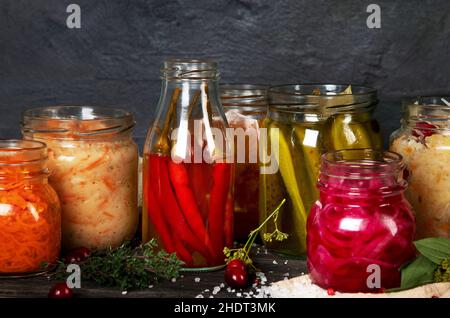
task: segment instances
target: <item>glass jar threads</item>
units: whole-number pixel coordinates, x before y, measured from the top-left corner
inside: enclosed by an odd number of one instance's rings
[[[450,129],[450,97],[423,97],[411,100],[404,101],[404,112],[401,128],[391,135],[391,150],[400,153],[404,158],[406,166],[405,176],[409,183],[409,187],[405,194],[415,210],[417,225],[417,238],[434,237],[445,237],[450,238]]]
[[[108,108],[85,106],[56,106],[31,109],[24,112],[22,131],[24,138],[42,141],[46,143],[49,149],[50,184],[54,187],[60,198],[62,207],[62,224],[63,248],[70,249],[83,246],[92,249],[103,249],[118,247],[125,241],[133,238],[138,225],[137,192],[138,149],[131,136],[134,125],[133,115],[126,111]]]
[[[226,132],[227,122],[219,100],[217,63],[206,60],[176,60],[166,60],[161,71],[162,82],[162,91],[156,113],[156,118],[148,133],[144,148],[143,196],[143,209],[142,230],[144,243],[155,236],[161,245],[169,254],[175,252],[186,268],[210,270],[224,264],[223,247],[231,247],[233,242],[233,177],[234,167],[228,157]]]
[[[234,129],[234,158],[235,166],[234,195],[234,239],[240,242],[244,242],[247,240],[249,233],[259,225],[259,206],[258,202],[259,192],[259,148],[260,130],[267,112],[268,104],[266,91],[267,87],[262,85],[240,84],[227,84],[225,85],[220,85],[221,101],[229,126]]]
[[[415,249],[413,243],[415,232],[415,220],[409,204],[403,195],[407,184],[402,175],[404,167],[401,156],[395,153],[365,149],[363,150],[345,150],[328,153],[322,156],[320,178],[318,185],[320,192],[320,199],[314,205],[309,216],[307,226],[308,268],[312,281],[322,287],[344,292],[374,292],[381,289],[399,287],[400,283],[400,267],[415,257]],[[368,284],[368,278],[376,270],[380,275],[380,286]]]
[[[61,214],[59,201],[56,193],[48,183],[48,170],[46,169],[47,151],[46,145],[40,142],[17,140],[0,140],[0,275],[22,275],[43,272],[42,263],[55,263],[59,257],[61,242]]]
[[[379,124],[372,116],[378,102],[377,97],[377,91],[372,88],[358,85],[324,84],[304,84],[292,86],[290,90],[301,98],[305,104],[319,104],[327,119],[324,128],[324,145],[327,150],[360,149],[365,148],[381,150],[383,146],[382,141]]]

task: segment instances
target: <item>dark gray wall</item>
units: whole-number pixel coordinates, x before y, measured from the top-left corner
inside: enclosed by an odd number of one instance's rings
[[[305,82],[347,82],[368,84],[378,88],[381,100],[377,114],[386,136],[398,125],[401,97],[421,94],[450,93],[450,1],[393,1],[365,0],[361,1],[273,0],[238,1],[100,0],[28,0],[1,0],[0,5],[0,137],[18,136],[20,113],[24,108],[52,104],[90,104],[127,107],[137,114],[136,138],[141,143],[148,123],[154,111],[159,94],[159,67],[165,57],[208,57],[217,59],[221,66],[223,82],[278,83]],[[82,11],[82,29],[68,29],[66,25],[66,7],[71,3],[80,4]],[[366,25],[366,6],[374,2],[381,6],[381,29],[369,29]]]

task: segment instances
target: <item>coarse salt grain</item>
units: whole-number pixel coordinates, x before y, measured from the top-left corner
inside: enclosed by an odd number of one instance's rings
[[[286,266],[288,264],[288,260],[287,259],[284,263]]]
[[[198,277],[197,277],[193,280],[197,283],[200,282],[201,279]]]
[[[216,295],[221,289],[221,288],[217,286],[215,287],[214,288],[212,292],[213,295]]]
[[[148,288],[153,288],[154,286],[153,285],[149,285]]]
[[[122,295],[126,295],[127,293],[127,291],[122,291]]]
[[[241,294],[240,292],[235,295],[238,297],[242,297],[242,292]]]
[[[204,298],[204,296],[200,294],[195,297],[196,298]]]
[[[273,264],[275,264],[275,265],[279,263],[275,260],[273,260]]]
[[[224,282],[223,284],[222,282],[219,287],[222,288],[226,287],[225,286]]]
[[[172,278],[171,281],[173,283],[174,283],[178,280],[176,278]]]

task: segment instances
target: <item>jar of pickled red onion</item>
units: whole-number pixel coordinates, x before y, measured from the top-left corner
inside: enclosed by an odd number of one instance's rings
[[[64,250],[83,246],[92,249],[103,249],[118,247],[125,241],[133,238],[138,224],[137,195],[138,147],[132,139],[132,132],[135,122],[131,113],[119,109],[85,106],[56,106],[26,110],[23,116],[22,131],[24,138],[45,142],[49,149],[49,167],[51,174],[49,181],[59,195],[62,207],[62,241]]]
[[[60,204],[56,193],[48,182],[48,171],[46,167],[47,155],[47,149],[45,144],[37,141],[11,140],[0,140],[0,275],[17,276],[42,272],[44,263],[55,263],[59,257],[61,242],[61,217]]]
[[[400,286],[400,267],[415,257],[415,249],[413,243],[415,232],[415,221],[411,208],[404,195],[407,184],[402,175],[404,167],[401,156],[392,152],[384,152],[367,149],[360,150],[343,150],[324,154],[321,159],[321,169],[319,182],[320,198],[312,208],[307,223],[307,240],[308,268],[312,281],[319,286],[345,292],[374,292],[383,288],[391,288]]]

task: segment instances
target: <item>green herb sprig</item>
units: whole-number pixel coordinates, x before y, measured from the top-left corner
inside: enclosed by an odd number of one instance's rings
[[[158,250],[157,241],[153,240],[134,248],[129,241],[118,248],[93,252],[87,259],[79,263],[81,270],[81,281],[91,281],[106,287],[118,287],[123,290],[148,288],[149,285],[162,279],[178,278],[180,274],[180,269],[183,262],[177,259],[176,254],[169,254],[162,250]],[[56,265],[54,272],[50,274],[50,279],[61,280],[66,279],[69,274],[66,272],[67,264],[60,260]]]
[[[253,264],[253,262],[249,254],[252,246],[259,232],[262,228],[269,220],[273,219],[275,230],[271,233],[265,233],[263,236],[263,240],[267,242],[272,242],[273,238],[277,241],[282,241],[288,238],[288,234],[280,231],[278,228],[277,221],[280,210],[284,203],[285,203],[286,199],[283,199],[279,205],[275,209],[257,228],[253,230],[249,233],[248,239],[243,248],[231,249],[225,247],[223,251],[227,259],[227,263],[234,259],[240,259],[247,265],[254,269],[256,269]]]

